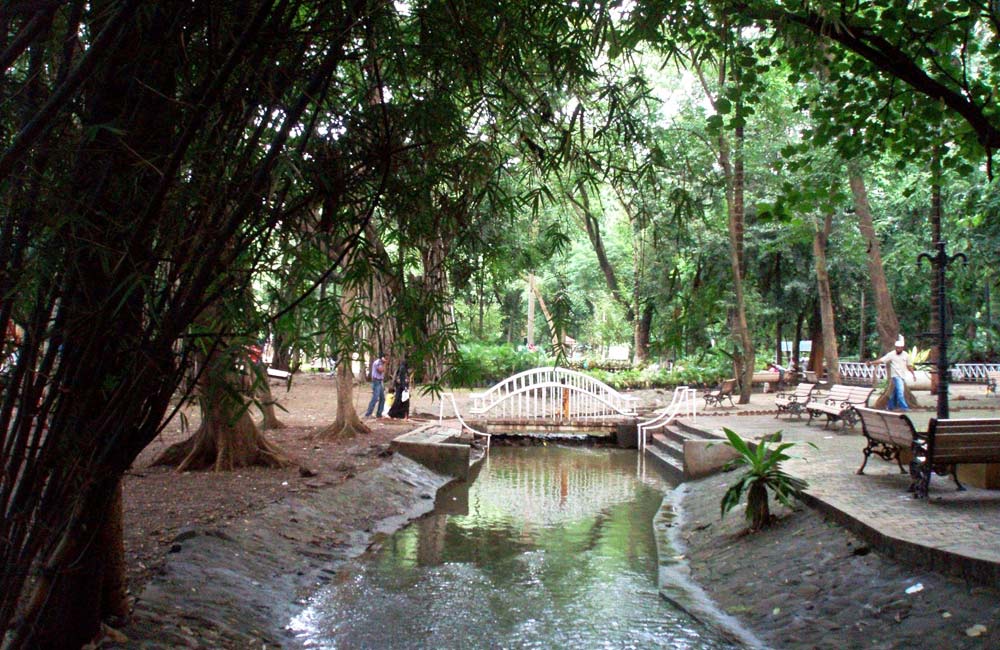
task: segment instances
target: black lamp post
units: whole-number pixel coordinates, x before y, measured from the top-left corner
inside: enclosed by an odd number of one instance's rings
[[[958,258],[967,263],[967,257],[961,253],[951,256],[946,255],[944,240],[935,242],[936,254],[922,253],[918,256],[918,269],[924,258],[933,265],[937,274],[938,290],[937,300],[939,327],[937,334],[939,345],[939,352],[937,362],[938,386],[937,419],[949,419],[949,405],[948,401],[949,385],[949,365],[947,357],[947,346],[950,335],[950,328],[946,320],[947,313],[946,306],[946,285],[945,280],[947,267]]]

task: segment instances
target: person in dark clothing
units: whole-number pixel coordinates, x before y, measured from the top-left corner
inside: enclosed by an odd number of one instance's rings
[[[410,401],[409,384],[409,373],[406,357],[401,362],[397,370],[394,382],[394,398],[387,415],[391,418],[400,419],[407,419],[409,414]]]

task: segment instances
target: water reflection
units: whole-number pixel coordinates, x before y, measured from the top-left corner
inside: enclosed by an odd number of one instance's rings
[[[667,486],[655,478],[636,479],[635,454],[618,450],[556,447],[508,448],[494,448],[475,482],[441,491],[434,514],[418,521],[389,538],[374,558],[345,568],[341,581],[322,594],[292,626],[302,647],[315,648],[719,648],[728,646],[658,597],[657,585],[657,554],[652,523]]]

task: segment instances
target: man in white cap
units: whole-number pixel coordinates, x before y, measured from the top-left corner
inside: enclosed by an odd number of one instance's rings
[[[865,365],[872,365],[876,363],[888,363],[888,375],[890,383],[890,395],[888,405],[889,410],[908,410],[908,405],[905,398],[905,390],[904,373],[908,371],[916,382],[915,368],[909,362],[908,354],[905,350],[904,336],[900,334],[895,342],[894,349],[875,361],[867,361]]]

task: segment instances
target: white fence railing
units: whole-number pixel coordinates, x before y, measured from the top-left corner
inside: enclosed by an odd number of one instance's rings
[[[636,398],[622,394],[597,379],[576,371],[558,367],[541,367],[519,373],[499,383],[487,391],[470,395],[473,401],[470,413],[480,417],[495,419],[528,419],[563,420],[637,415]]]
[[[462,417],[461,413],[456,402],[453,394],[449,392],[441,394],[439,413],[439,424],[444,420],[444,410],[446,398],[450,401],[454,412],[457,419],[464,429],[472,433],[474,437],[477,436],[485,438],[486,442],[486,449],[488,450],[490,446],[491,434],[477,430],[467,424]]]
[[[839,366],[842,383],[851,384],[871,385],[886,378],[885,364],[876,364],[868,366],[861,362],[840,362]],[[950,381],[972,383],[988,383],[987,373],[1000,371],[1000,363],[980,363],[976,364],[958,363],[950,367]]]
[[[840,362],[839,366],[841,379],[842,383],[853,384],[869,385],[886,378],[885,364],[876,364],[869,366],[862,362]]]
[[[690,416],[693,420],[696,416],[697,398],[697,391],[684,385],[675,388],[671,402],[665,410],[651,419],[638,424],[638,445],[640,452],[645,451],[648,434],[653,430],[665,427],[680,415]]]
[[[991,363],[969,364],[960,363],[952,365],[952,380],[973,383],[988,383],[988,378],[987,373],[992,372],[1000,372],[1000,363]]]

